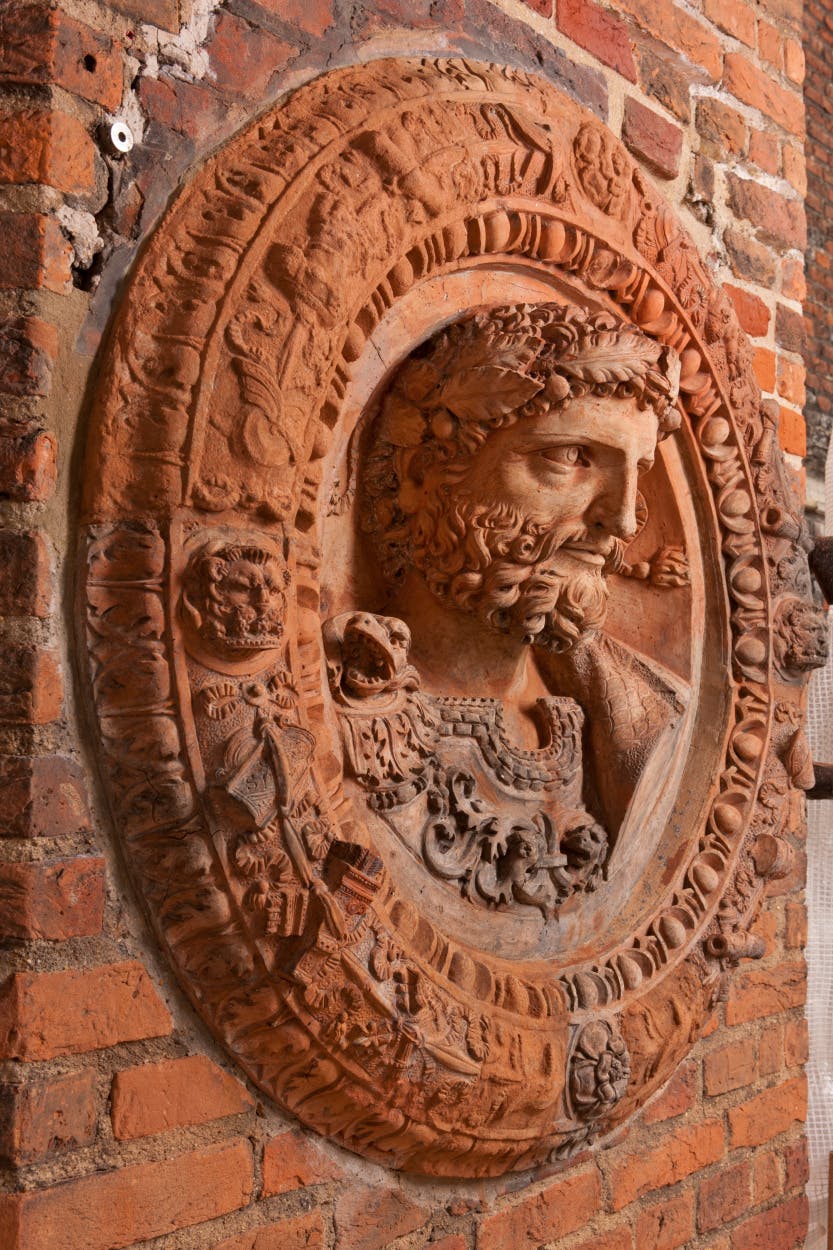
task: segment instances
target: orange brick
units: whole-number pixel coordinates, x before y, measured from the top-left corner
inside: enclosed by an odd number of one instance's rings
[[[117,1072],[113,1082],[111,1114],[114,1136],[120,1141],[157,1134],[189,1125],[201,1124],[230,1115],[240,1114],[254,1107],[254,1101],[240,1082],[220,1068],[206,1056],[199,1055],[150,1064]]]
[[[253,1165],[250,1144],[242,1139],[158,1162],[134,1164],[109,1173],[96,1173],[36,1191],[6,1195],[0,1201],[0,1232],[5,1224],[12,1234],[6,1250],[116,1250],[209,1220],[247,1205],[253,1190]]]
[[[430,1250],[467,1250],[467,1245],[466,1238],[460,1234],[455,1234],[430,1243]],[[631,1250],[629,1245],[626,1250]]]
[[[802,251],[806,244],[806,220],[803,206],[799,201],[786,198],[753,180],[728,173],[727,178],[731,207],[736,216],[751,222],[759,230],[763,240],[785,248],[796,248]]]
[[[87,131],[75,118],[58,111],[27,111],[0,116],[0,183],[23,184],[30,183],[47,185],[68,193],[80,195],[93,190],[95,186],[95,148]]]
[[[683,1064],[678,1069],[663,1090],[648,1103],[643,1114],[646,1125],[661,1122],[680,1115],[691,1109],[694,1101],[696,1070],[694,1064]]]
[[[0,1058],[31,1060],[51,1059],[59,1055],[85,1052],[125,1042],[170,1034],[172,1025],[169,1014],[140,963],[130,961],[87,969],[73,969],[55,972],[21,972],[10,975],[0,988]]]
[[[121,53],[106,34],[96,31],[58,11],[43,5],[30,5],[11,2],[0,8],[0,83],[31,85],[56,85],[113,111],[119,107],[122,97],[123,70]]]
[[[703,1066],[704,1086],[706,1093],[713,1097],[752,1083],[756,1075],[756,1068],[754,1044],[751,1039],[742,1039],[724,1043],[705,1057]]]
[[[789,183],[802,197],[806,195],[808,187],[807,176],[807,168],[803,150],[799,147],[792,144],[786,143],[783,148],[783,170],[784,176]]]
[[[105,862],[101,856],[87,856],[35,862],[0,862],[0,938],[62,940],[73,937],[93,936],[101,931],[104,907],[105,877]]]
[[[724,1165],[715,1174],[700,1181],[697,1226],[699,1232],[708,1232],[728,1224],[750,1208],[752,1168],[747,1159],[730,1166]]]
[[[36,317],[4,318],[0,324],[0,394],[16,396],[44,396],[50,393],[53,367],[58,356],[58,333],[56,327]]]
[[[582,1241],[574,1250],[633,1250],[634,1245],[631,1227],[624,1225],[614,1229],[608,1229],[586,1241]]]
[[[674,1197],[644,1208],[636,1218],[636,1244],[641,1247],[651,1247],[651,1250],[675,1250],[690,1240],[694,1233],[694,1194],[688,1190]]]
[[[598,1212],[601,1204],[601,1184],[598,1172],[594,1169],[555,1182],[540,1192],[483,1219],[478,1232],[478,1250],[537,1250],[540,1245],[563,1237],[580,1228]]]
[[[754,11],[742,0],[704,0],[703,10],[706,17],[721,29],[749,47],[755,47],[756,25]]]
[[[782,277],[781,282],[781,292],[784,297],[801,302],[805,300],[807,292],[803,257],[785,257],[781,262]]]
[[[43,533],[39,531],[26,531],[0,530],[0,566],[3,570],[3,577],[0,581],[0,615],[18,617],[22,616],[49,617],[52,597],[52,580],[50,552]]]
[[[802,1136],[799,1141],[793,1143],[785,1148],[783,1152],[784,1168],[784,1176],[783,1187],[785,1191],[806,1185],[810,1174],[808,1141],[806,1136]]]
[[[728,152],[737,155],[743,154],[747,147],[747,124],[743,116],[735,109],[719,100],[706,97],[697,102],[696,123],[698,134],[709,143],[708,151],[714,156],[721,156]]]
[[[803,362],[789,359],[781,355],[778,364],[778,394],[789,403],[802,408],[806,399],[805,383],[806,371]],[[803,945],[803,942],[790,942],[787,937],[788,945]],[[789,917],[790,904],[786,910]]]
[[[806,994],[806,970],[803,961],[785,962],[773,968],[751,970],[736,977],[731,986],[726,1008],[726,1021],[729,1026],[778,1014],[793,1007],[803,1006]]]
[[[46,755],[39,757],[17,756],[0,757],[0,836],[24,838],[45,836],[60,837],[87,832],[90,828],[90,819],[85,797],[81,770],[75,762],[63,757]]]
[[[751,130],[750,135],[748,154],[749,160],[761,170],[772,175],[778,175],[781,165],[781,145],[776,137],[763,131]]]
[[[558,0],[556,15],[557,26],[560,31],[603,63],[615,70],[631,82],[635,82],[637,77],[632,48],[626,25],[611,12],[590,0]]]
[[[57,480],[57,439],[51,432],[38,430],[16,437],[0,435],[0,498],[16,502],[46,502],[54,492]]]
[[[399,1190],[380,1186],[369,1188],[351,1186],[343,1192],[336,1205],[334,1215],[339,1250],[380,1250],[394,1240],[422,1226],[430,1216],[428,1207],[414,1203]]]
[[[741,53],[729,52],[725,56],[723,83],[727,91],[746,104],[761,111],[778,124],[797,136],[802,136],[804,132],[804,115],[803,100],[799,93],[787,90],[750,62],[747,56]]]
[[[342,1168],[332,1160],[310,1139],[299,1131],[287,1131],[269,1140],[265,1145],[263,1161],[263,1198],[340,1178],[344,1175]]]
[[[325,1243],[325,1231],[321,1212],[317,1210],[312,1212],[246,1231],[215,1246],[211,1250],[323,1250]]]
[[[711,79],[715,81],[720,77],[722,64],[722,49],[720,41],[713,31],[668,0],[621,0],[618,7],[632,16],[643,29],[682,56],[706,69]]]
[[[695,1172],[717,1161],[724,1154],[724,1129],[720,1120],[709,1120],[699,1124],[681,1126],[668,1133],[655,1148],[636,1151],[615,1164],[611,1169],[612,1209],[618,1211],[646,1193],[674,1184]]]
[[[760,57],[778,70],[782,68],[783,56],[782,37],[777,27],[761,18],[758,23],[758,49]]]
[[[730,1108],[728,1114],[731,1148],[755,1146],[763,1144],[785,1131],[794,1123],[803,1121],[806,1116],[806,1081],[802,1078],[794,1078],[750,1098],[738,1107]]]
[[[770,317],[770,312],[766,304],[756,295],[748,291],[724,282],[724,290],[731,300],[742,328],[753,337],[762,337],[766,335],[769,327]]]
[[[16,213],[1,211],[0,216],[0,237],[4,242],[0,263],[0,289],[46,289],[61,293],[65,293],[70,284],[72,250],[58,223],[54,218],[35,213]]]
[[[770,1150],[755,1154],[753,1161],[753,1205],[762,1205],[782,1193],[782,1175],[781,1160],[778,1153]]]
[[[55,653],[35,646],[6,646],[0,660],[0,721],[10,724],[43,725],[54,721],[60,716],[63,696],[63,685],[58,657]]]
[[[762,1076],[770,1076],[782,1069],[784,1065],[784,1020],[777,1019],[771,1023],[766,1024],[761,1030],[758,1043],[758,1073]]]
[[[809,1043],[808,1022],[804,1017],[800,1019],[789,1019],[785,1021],[784,1032],[784,1061],[787,1068],[802,1066],[807,1062],[809,1055]]]
[[[0,1086],[0,1157],[17,1166],[35,1163],[51,1155],[91,1144],[95,1137],[97,1116],[96,1073],[90,1069],[44,1081]]]
[[[804,1245],[807,1231],[808,1215],[808,1202],[805,1195],[789,1200],[762,1213],[754,1215],[731,1232],[731,1250],[797,1250]]]
[[[779,419],[778,432],[780,445],[784,451],[803,457],[806,453],[806,426],[802,415],[782,405],[779,410]]]
[[[794,39],[787,38],[784,45],[784,62],[786,75],[797,85],[801,86],[805,82],[806,69],[804,48],[801,43]]]
[[[776,382],[776,354],[768,348],[756,347],[753,354],[753,368],[759,385],[763,391],[771,394],[775,392]]]

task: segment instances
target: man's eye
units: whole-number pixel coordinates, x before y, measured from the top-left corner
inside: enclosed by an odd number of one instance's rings
[[[566,467],[574,467],[588,463],[584,448],[580,445],[562,445],[545,448],[539,454],[550,463]]]

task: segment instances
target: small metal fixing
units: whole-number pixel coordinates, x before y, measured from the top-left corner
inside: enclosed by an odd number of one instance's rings
[[[134,145],[134,136],[129,126],[124,121],[118,120],[102,126],[101,136],[103,143],[110,155],[121,156],[130,152]]]

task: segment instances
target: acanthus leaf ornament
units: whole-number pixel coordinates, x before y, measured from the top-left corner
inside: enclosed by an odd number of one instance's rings
[[[452,59],[372,62],[316,78],[241,133],[196,173],[139,259],[109,341],[93,413],[83,517],[88,685],[114,821],[154,926],[194,1004],[233,1057],[283,1108],[352,1149],[391,1166],[438,1176],[490,1176],[568,1156],[624,1122],[666,1081],[699,1035],[728,969],[761,951],[750,929],[767,879],[785,873],[810,767],[801,729],[803,682],[824,646],[809,596],[806,533],[779,459],[773,409],[761,404],[746,337],[674,215],[610,132],[554,88],[515,70]]]

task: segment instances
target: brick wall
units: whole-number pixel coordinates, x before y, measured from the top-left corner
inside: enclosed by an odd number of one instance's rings
[[[737,972],[705,1036],[671,1083],[614,1144],[559,1174],[536,1173],[481,1185],[426,1183],[385,1173],[296,1129],[241,1081],[178,992],[146,929],[99,807],[73,676],[71,553],[84,394],[121,278],[181,177],[271,97],[327,66],[385,54],[453,51],[525,65],[549,77],[603,117],[673,200],[752,336],[760,386],[782,405],[781,443],[795,457],[804,451],[802,325],[805,172],[799,0],[623,0],[613,8],[583,0],[375,0],[234,0],[218,7],[210,0],[65,0],[61,8],[4,1],[0,9],[0,563],[7,574],[0,583],[0,923],[5,971],[0,990],[0,1152],[8,1166],[0,1199],[0,1243],[12,1250],[112,1250],[141,1243],[173,1250],[397,1249],[526,1250],[553,1243],[566,1250],[792,1250],[804,1238],[804,917],[800,871],[774,885],[758,931],[767,945],[764,959]],[[127,119],[138,141],[126,159],[110,156],[100,128],[116,114]]]
[[[805,28],[807,136],[806,147],[808,187],[806,201],[808,224],[806,322],[808,339],[807,362],[808,371],[806,416],[808,435],[808,469],[818,477],[823,477],[827,446],[833,426],[833,256],[831,252],[830,204],[833,193],[833,135],[829,94],[833,52],[827,6],[819,0],[808,0],[805,10]]]

